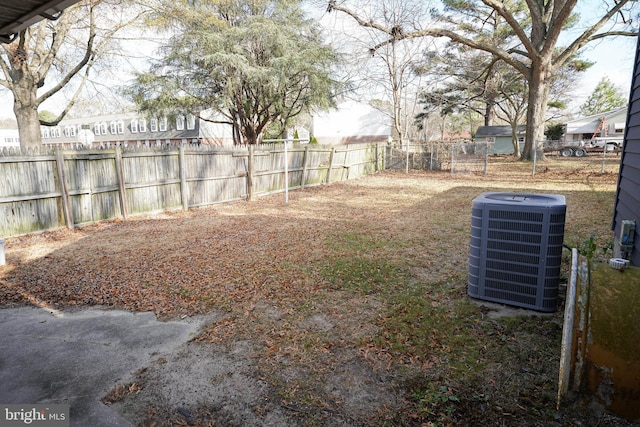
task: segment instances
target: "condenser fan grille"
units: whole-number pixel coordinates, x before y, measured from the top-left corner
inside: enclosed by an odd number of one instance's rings
[[[564,196],[543,194],[486,193],[474,199],[472,210],[468,290],[468,294],[473,297],[543,311],[556,311],[566,208]]]

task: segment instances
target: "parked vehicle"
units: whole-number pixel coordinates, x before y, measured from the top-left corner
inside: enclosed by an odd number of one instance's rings
[[[604,149],[607,152],[618,152],[622,150],[623,140],[621,137],[598,137],[588,141],[553,141],[546,144],[544,150],[546,152],[558,151],[559,155],[563,157],[583,157],[592,152],[603,152]]]
[[[597,148],[601,150],[605,147],[607,152],[612,151],[621,150],[623,145],[623,137],[598,137],[593,139],[585,145],[590,148]]]

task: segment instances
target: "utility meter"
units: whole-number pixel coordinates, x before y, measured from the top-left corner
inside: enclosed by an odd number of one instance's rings
[[[620,251],[624,253],[625,252],[631,252],[633,249],[633,245],[636,225],[635,220],[623,220],[621,224],[620,237]]]

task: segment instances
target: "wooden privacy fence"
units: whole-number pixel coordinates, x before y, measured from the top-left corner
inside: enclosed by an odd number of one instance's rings
[[[375,144],[362,144],[343,146],[296,145],[287,147],[287,159],[283,144],[226,149],[181,146],[177,149],[161,150],[138,147],[124,148],[119,146],[100,150],[61,150],[32,154],[0,153],[0,236],[12,236],[65,226],[70,227],[120,217],[196,207],[237,200],[284,191],[286,169],[289,189],[293,189],[356,178],[382,169],[381,147]]]

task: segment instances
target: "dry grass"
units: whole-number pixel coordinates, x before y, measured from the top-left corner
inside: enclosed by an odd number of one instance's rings
[[[34,303],[52,306],[97,305],[143,311],[151,310],[166,318],[222,311],[227,314],[198,337],[198,341],[227,346],[244,339],[258,344],[258,369],[276,392],[279,402],[302,424],[324,424],[340,413],[356,425],[473,425],[477,422],[499,425],[558,425],[585,416],[568,409],[559,415],[553,410],[561,316],[492,321],[465,296],[471,200],[484,191],[548,192],[566,195],[568,210],[564,242],[577,247],[593,235],[598,247],[606,247],[612,236],[610,229],[617,177],[617,158],[608,159],[605,173],[600,173],[601,163],[592,159],[549,159],[532,178],[530,164],[494,158],[488,176],[421,172],[380,174],[359,180],[291,192],[289,205],[281,195],[186,212],[169,213],[125,222],[115,221],[82,228],[6,239],[8,265],[0,269],[0,302],[5,305]],[[348,395],[357,386],[368,389],[368,403]]]

